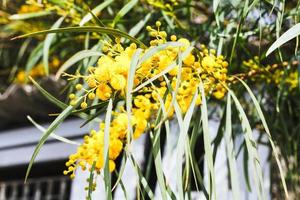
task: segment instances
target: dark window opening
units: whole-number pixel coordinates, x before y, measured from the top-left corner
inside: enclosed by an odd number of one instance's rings
[[[27,169],[27,165],[14,166],[0,169],[0,200],[32,200],[30,199],[39,200],[68,200],[70,197],[71,184],[71,180],[66,176],[62,175],[65,166],[64,163],[66,161],[57,161],[53,162],[47,162],[34,164],[28,180],[24,185],[24,179]]]

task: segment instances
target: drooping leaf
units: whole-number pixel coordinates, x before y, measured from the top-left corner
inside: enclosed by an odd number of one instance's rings
[[[54,33],[50,34],[48,34],[45,39],[43,49],[43,63],[46,75],[50,74],[49,73],[49,60],[48,62],[49,56],[49,50],[52,42],[55,37],[56,34]],[[63,21],[64,19],[64,17],[61,17],[55,22],[51,28],[51,29],[55,29],[59,27]]]
[[[279,37],[271,46],[268,50],[266,54],[266,56],[270,55],[273,51],[281,46],[287,42],[300,35],[300,22],[292,27]]]
[[[104,54],[98,51],[92,50],[83,50],[81,51],[80,51],[75,54],[70,58],[60,67],[55,76],[55,77],[58,81],[59,78],[62,74],[64,72],[73,65],[77,62],[83,59],[88,57],[92,57],[94,56],[98,57],[103,55]]]
[[[51,133],[50,136],[51,137],[55,139],[68,144],[77,145],[77,146],[80,145],[79,143],[72,141],[66,138],[55,134],[56,133]],[[29,116],[27,116],[27,119],[38,129],[42,132],[44,132],[47,130],[42,126],[40,125]]]
[[[103,27],[91,26],[86,26],[82,27],[75,27],[61,28],[49,30],[40,31],[22,35],[20,36],[15,37],[10,40],[13,40],[23,38],[30,37],[43,34],[54,33],[62,33],[87,32],[96,32],[106,34],[110,34],[112,35],[126,38],[140,45],[142,49],[143,48],[146,48],[146,45],[139,40],[133,37],[122,31],[116,29]]]
[[[118,21],[130,11],[138,2],[138,0],[130,0],[117,14],[114,19],[112,25],[112,27],[114,27]]]
[[[114,0],[106,0],[100,4],[90,11],[93,13],[97,16],[102,10],[111,4]],[[89,13],[83,17],[79,24],[79,26],[82,26],[88,22],[92,19],[93,19],[93,17],[91,13]]]
[[[39,11],[37,12],[25,13],[19,14],[15,14],[10,16],[9,19],[12,20],[23,20],[39,17],[49,15],[53,13],[50,11]]]
[[[39,152],[43,145],[46,141],[50,134],[57,129],[59,125],[63,122],[65,118],[69,116],[73,110],[75,108],[79,105],[82,99],[83,98],[79,98],[75,106],[69,106],[53,121],[44,133],[37,145],[38,146],[36,146],[31,158],[26,172],[25,181],[26,182],[28,178],[33,164]]]

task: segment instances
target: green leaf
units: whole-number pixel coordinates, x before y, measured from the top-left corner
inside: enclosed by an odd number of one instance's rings
[[[15,75],[17,71],[18,66],[20,61],[24,55],[32,39],[33,38],[27,38],[22,44],[20,48],[19,49],[17,57],[15,61],[15,64],[12,69],[9,75],[9,79],[8,77],[9,82],[11,82],[15,79]],[[1,52],[0,55],[1,57]]]
[[[98,117],[100,116],[98,115],[100,115],[105,111],[106,107],[104,105],[103,107],[99,109],[96,113],[89,115],[88,115],[86,120],[81,126],[80,124],[80,128],[81,128],[90,122]]]
[[[279,37],[271,46],[268,50],[266,54],[266,56],[270,55],[274,50],[278,48],[282,45],[294,38],[298,36],[300,33],[300,22],[292,27]]]
[[[82,98],[83,97],[79,98],[75,106],[69,106],[54,120],[44,133],[40,140],[35,148],[35,149],[30,160],[26,173],[25,180],[25,184],[27,180],[31,170],[33,164],[39,152],[43,145],[46,141],[50,134],[57,129],[57,128],[64,120],[67,117],[71,114],[73,109],[77,107],[80,103],[82,99]]]
[[[225,134],[225,144],[226,150],[229,166],[230,176],[231,182],[231,186],[233,193],[233,199],[235,200],[239,200],[240,198],[240,190],[238,177],[238,173],[235,155],[236,155],[234,149],[232,134],[232,125],[231,114],[232,116],[231,109],[231,97],[228,93],[227,98],[226,115]]]
[[[75,54],[70,58],[60,67],[55,76],[56,79],[58,80],[62,73],[64,72],[73,65],[77,62],[85,58],[94,56],[98,56],[98,57],[103,55],[104,54],[98,51],[90,50],[83,50],[81,51],[80,51]]]
[[[55,37],[56,34],[54,33],[50,34],[48,34],[45,39],[43,49],[43,63],[46,75],[50,74],[49,73],[49,60],[48,62],[49,56],[49,51],[52,41]],[[63,21],[64,19],[64,17],[59,18],[56,22],[55,22],[51,28],[51,29],[55,29],[59,27]]]
[[[256,6],[256,4],[260,2],[259,0],[254,0],[250,5],[249,7],[247,2],[246,6],[247,5],[246,7],[245,5],[244,12],[244,14],[243,12],[245,18],[251,10],[252,8]]]
[[[15,14],[10,16],[9,19],[12,20],[23,20],[39,17],[49,15],[53,13],[49,11],[37,11],[39,12],[35,12],[20,14]]]
[[[137,35],[137,33],[139,33],[148,21],[150,18],[152,13],[148,13],[144,18],[145,19],[140,20],[134,27],[130,29],[129,34],[129,35],[135,37],[133,36]]]
[[[167,12],[162,10],[161,12],[163,17],[167,23],[168,25],[171,29],[175,29],[175,26],[173,22],[173,19],[170,19],[170,18],[167,13]]]
[[[108,105],[105,119],[104,138],[104,151],[103,158],[105,158],[104,173],[104,179],[106,195],[106,199],[110,200],[112,199],[111,180],[109,169],[109,149],[110,133],[110,129],[112,110],[112,99],[110,99]]]
[[[244,86],[247,90],[254,104],[260,119],[266,132],[268,136],[268,138],[272,148],[272,153],[273,151],[274,155],[277,165],[279,169],[281,180],[285,193],[287,199],[289,199],[288,191],[287,188],[286,184],[282,167],[280,162],[278,153],[275,145],[272,139],[272,137],[269,129],[265,118],[261,108],[258,101],[253,93],[249,87],[242,79],[238,78],[237,78]]]
[[[65,143],[74,145],[79,146],[80,144],[76,142],[70,140],[66,138],[55,134],[56,133],[51,133],[50,136],[51,137],[55,139]],[[33,120],[30,116],[27,116],[27,119],[38,129],[42,132],[45,132],[46,130],[46,129]]]
[[[250,161],[253,162],[254,172],[254,176],[251,177],[253,177],[258,196],[258,199],[266,199],[264,188],[263,178],[262,171],[262,167],[261,169],[257,148],[256,141],[255,141],[253,136],[252,131],[249,120],[248,120],[244,110],[242,106],[239,101],[235,95],[229,88],[225,86],[232,97],[240,116],[241,124],[245,134],[244,135],[245,140],[248,153]]]
[[[150,135],[152,144],[152,153],[154,160],[155,169],[160,190],[161,191],[162,199],[165,200],[167,199],[167,190],[165,182],[162,164],[161,159],[161,153],[160,146],[161,142],[160,141],[161,129],[159,128],[154,131],[154,135],[151,131]],[[164,105],[163,101],[160,105],[159,111],[157,117],[155,121],[155,126],[160,122],[162,115],[162,106]]]
[[[114,0],[107,0],[103,2],[97,6],[93,9],[90,11],[93,13],[96,15],[97,15],[105,8],[111,4]],[[79,26],[82,26],[88,22],[92,19],[93,19],[93,17],[91,13],[89,13],[83,17],[79,24]]]
[[[127,161],[127,159],[125,151],[123,151],[122,160],[119,172],[117,175],[117,180],[115,182],[114,186],[112,187],[112,191],[114,191],[118,185],[120,182],[121,184],[121,181],[123,174],[124,173]]]
[[[61,28],[49,30],[40,31],[22,35],[20,36],[15,37],[10,40],[13,40],[23,38],[30,37],[42,34],[55,33],[59,33],[86,32],[96,32],[106,34],[110,34],[112,35],[126,38],[140,45],[142,49],[143,48],[147,48],[147,46],[139,40],[133,37],[122,31],[116,29],[103,27],[93,26],[86,26],[82,27],[75,27]]]
[[[141,49],[137,49],[133,56],[131,60],[130,67],[127,80],[127,85],[126,104],[126,108],[128,120],[127,137],[127,145],[129,148],[132,138],[133,131],[132,128],[131,119],[132,101],[132,91],[134,83],[134,78],[135,72],[139,64],[139,57],[142,52],[142,50]]]
[[[214,13],[216,13],[218,6],[221,0],[213,0],[213,9]]]
[[[89,185],[88,183],[88,191],[87,200],[92,200],[91,196],[93,191],[94,179],[94,172],[96,164],[96,162],[94,161],[91,167],[90,174],[88,181]]]
[[[138,0],[130,0],[117,14],[114,19],[112,25],[112,27],[114,27],[118,21],[130,11],[138,2]]]
[[[147,181],[143,175],[141,170],[134,158],[132,154],[130,154],[128,155],[132,163],[134,169],[139,178],[139,182],[140,181],[148,196],[151,200],[152,200],[156,199],[154,198],[154,194],[151,189],[148,183],[147,182]]]
[[[68,105],[62,102],[49,93],[44,89],[31,77],[29,77],[30,80],[35,86],[43,95],[44,96],[51,102],[57,106],[62,109],[66,109],[68,106]]]
[[[30,54],[30,55],[27,61],[25,68],[26,76],[26,78],[27,80],[27,76],[31,73],[30,72],[34,66],[38,63],[43,53],[43,48],[44,42],[42,42],[38,44]]]
[[[210,135],[208,123],[208,118],[206,100],[203,84],[201,81],[199,88],[201,92],[201,98],[202,102],[201,107],[201,119],[203,127],[203,133],[204,145],[205,157],[207,164],[209,174],[208,179],[208,187],[209,195],[211,199],[216,199],[216,188],[214,167],[213,158],[213,153],[212,144],[211,146],[212,141],[210,137]]]

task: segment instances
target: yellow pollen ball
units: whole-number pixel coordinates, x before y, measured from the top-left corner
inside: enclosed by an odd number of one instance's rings
[[[95,98],[95,93],[91,92],[93,93],[89,93],[88,96],[89,99],[92,100]]]
[[[83,109],[87,108],[87,103],[86,102],[82,102],[81,105],[82,110]]]
[[[69,95],[69,97],[71,100],[76,98],[76,95],[72,93]]]
[[[208,67],[209,68],[213,68],[216,64],[215,60],[210,56],[205,56],[202,61],[202,66],[206,68]]]
[[[161,26],[161,22],[160,21],[156,21],[156,23],[155,23],[157,27],[160,27]]]
[[[177,39],[176,35],[173,35],[170,37],[171,41],[176,41]]]
[[[80,84],[76,84],[75,88],[77,89],[75,90],[81,90],[82,89],[82,85]]]

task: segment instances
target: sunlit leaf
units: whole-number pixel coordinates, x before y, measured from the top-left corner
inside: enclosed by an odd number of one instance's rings
[[[292,27],[279,37],[271,46],[268,50],[266,54],[266,56],[267,56],[273,52],[274,50],[278,48],[282,45],[296,37],[300,34],[300,22]]]
[[[97,16],[102,10],[111,4],[114,0],[106,0],[100,4],[90,11],[93,13]],[[79,24],[79,26],[82,26],[88,22],[92,19],[93,19],[93,17],[91,13],[89,13],[83,17]]]
[[[49,51],[52,41],[55,37],[55,33],[51,33],[53,34],[48,34],[45,39],[43,49],[43,63],[46,75],[50,74],[49,73],[49,60],[48,62],[49,56]],[[59,18],[56,22],[55,22],[51,28],[51,29],[55,29],[59,27],[63,21],[64,19],[64,17]]]
[[[65,33],[84,32],[96,32],[106,34],[110,34],[115,36],[124,37],[140,45],[142,49],[143,48],[146,48],[146,45],[137,39],[131,36],[126,33],[119,30],[110,28],[93,26],[85,26],[83,27],[75,27],[61,28],[49,30],[40,31],[27,34],[19,36],[12,38],[12,40],[29,37],[31,37],[43,34],[54,33]]]
[[[94,56],[99,57],[103,55],[104,54],[98,51],[92,50],[83,50],[81,51],[80,51],[75,54],[70,58],[60,67],[55,76],[56,79],[60,79],[59,78],[62,74],[64,72],[73,65],[77,62],[85,58],[92,57]]]

